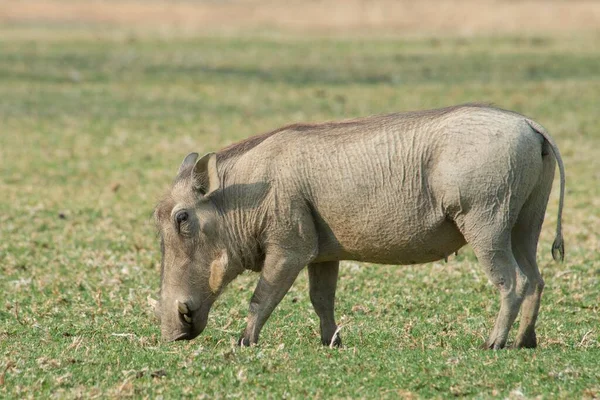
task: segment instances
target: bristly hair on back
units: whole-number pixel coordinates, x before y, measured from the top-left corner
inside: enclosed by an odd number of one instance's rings
[[[229,159],[245,153],[258,145],[270,137],[286,128],[281,128],[279,129],[265,133],[249,137],[238,142],[232,144],[217,152],[217,160],[219,161]]]
[[[352,119],[340,121],[335,121],[319,123],[298,123],[290,124],[266,133],[255,135],[232,144],[219,151],[217,154],[218,160],[224,160],[242,155],[271,137],[281,132],[287,131],[298,132],[303,132],[328,128],[338,127],[346,125],[359,125],[366,119],[362,118],[355,119]]]

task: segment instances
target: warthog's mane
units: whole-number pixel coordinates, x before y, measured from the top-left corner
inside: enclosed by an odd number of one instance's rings
[[[237,157],[249,151],[271,137],[281,132],[287,131],[294,132],[299,132],[314,131],[343,126],[345,125],[354,126],[361,124],[364,120],[365,118],[334,122],[314,123],[297,123],[288,125],[266,133],[255,135],[232,144],[219,151],[217,154],[218,160],[224,160]]]

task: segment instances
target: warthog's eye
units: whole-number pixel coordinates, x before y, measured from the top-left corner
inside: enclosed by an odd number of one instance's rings
[[[179,211],[176,215],[176,219],[179,225],[182,222],[187,221],[188,217],[188,215],[187,211],[183,210],[181,211]]]
[[[188,221],[189,216],[187,211],[183,210],[176,212],[175,218],[178,231],[181,232],[182,224],[183,224],[187,221]]]

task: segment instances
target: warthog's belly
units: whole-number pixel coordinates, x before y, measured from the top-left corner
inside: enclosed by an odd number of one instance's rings
[[[408,232],[404,234],[391,235],[380,235],[376,233],[370,234],[366,231],[363,237],[350,240],[342,237],[338,238],[327,235],[320,235],[319,252],[316,262],[335,260],[352,260],[384,264],[414,264],[425,263],[443,259],[457,251],[467,243],[453,222],[445,220],[434,226],[414,232]],[[398,229],[399,233],[404,229]]]

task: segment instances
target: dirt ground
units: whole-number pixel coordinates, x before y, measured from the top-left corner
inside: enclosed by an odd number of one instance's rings
[[[425,35],[448,34],[465,36],[487,34],[537,34],[546,33],[567,34],[575,32],[600,33],[600,1],[580,0],[563,1],[453,0],[424,1],[404,0],[309,0],[301,1],[213,0],[183,1],[145,0],[105,1],[71,0],[0,0],[0,24],[11,26],[40,23],[90,25],[113,25],[130,29],[155,29],[180,32],[225,32],[282,30],[305,34],[360,34]]]

